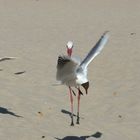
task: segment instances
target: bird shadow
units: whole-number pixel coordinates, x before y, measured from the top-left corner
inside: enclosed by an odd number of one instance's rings
[[[11,111],[10,112],[7,108],[1,107],[0,108],[0,113],[3,114],[7,114],[11,115],[15,117],[23,117],[21,116],[20,116]]]
[[[75,136],[67,136],[61,139],[59,138],[54,137],[56,138],[54,139],[61,140],[85,140],[90,137],[96,138],[100,138],[102,135],[102,133],[101,132],[97,132],[93,134],[88,136],[79,136],[81,137]]]
[[[62,109],[61,112],[65,114],[70,116],[71,118],[71,112],[68,111],[64,109]],[[77,117],[77,115],[75,114],[72,115],[75,117]],[[83,119],[85,118],[81,117],[79,118]]]

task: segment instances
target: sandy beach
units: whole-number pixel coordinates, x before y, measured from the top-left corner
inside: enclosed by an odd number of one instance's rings
[[[110,0],[51,0],[0,0],[0,57],[2,61],[0,61],[0,140],[57,140],[97,140],[136,140],[140,139],[140,86],[139,87],[140,79],[139,73],[140,65],[140,5],[138,0],[116,0],[118,1]],[[58,55],[62,54],[66,54],[66,43],[70,40],[74,42],[74,50],[73,55],[77,55],[83,58],[99,39],[103,32],[110,31],[110,36],[109,41],[101,53],[90,65],[88,71],[88,76],[90,83],[89,94],[81,97],[81,102],[80,117],[81,115],[80,125],[70,126],[70,105],[67,86],[53,86],[56,82],[56,67]],[[77,98],[74,96],[74,112],[76,115],[77,102]],[[14,57],[14,59],[4,59],[2,58]],[[76,121],[76,116],[73,120]]]

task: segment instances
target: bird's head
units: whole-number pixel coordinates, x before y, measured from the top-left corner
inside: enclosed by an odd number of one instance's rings
[[[73,43],[72,41],[68,41],[67,46],[66,44],[67,49],[67,53],[69,57],[70,56],[72,55]]]
[[[85,89],[87,95],[89,86],[89,81],[80,85]]]

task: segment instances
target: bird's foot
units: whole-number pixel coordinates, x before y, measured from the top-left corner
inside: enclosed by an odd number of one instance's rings
[[[80,122],[79,111],[77,113],[77,119],[76,124],[80,124]]]
[[[74,126],[73,116],[73,112],[71,115],[71,126]]]
[[[76,124],[80,124],[79,120],[80,120],[79,116],[77,116],[77,119]]]
[[[79,125],[80,124],[78,120],[77,122],[75,123]]]
[[[74,126],[74,123],[72,121],[70,126]]]

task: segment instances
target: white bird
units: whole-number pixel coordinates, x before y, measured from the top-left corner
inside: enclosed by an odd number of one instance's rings
[[[79,117],[80,101],[80,97],[82,93],[80,89],[80,85],[81,86],[85,89],[87,95],[88,91],[89,85],[89,82],[87,78],[87,68],[89,64],[101,51],[104,47],[107,42],[109,37],[108,32],[107,30],[101,37],[96,44],[89,52],[85,58],[81,61],[78,59],[72,56],[73,42],[69,41],[67,44],[67,57],[66,55],[62,55],[58,57],[57,66],[57,70],[56,79],[61,82],[61,84],[65,85],[69,87],[70,98],[71,106],[71,126],[75,125],[74,124],[73,119],[73,98],[72,93],[75,94],[73,90],[72,91],[72,87],[76,87],[74,88],[78,89],[78,101],[77,118],[77,122],[75,123],[79,124]]]

